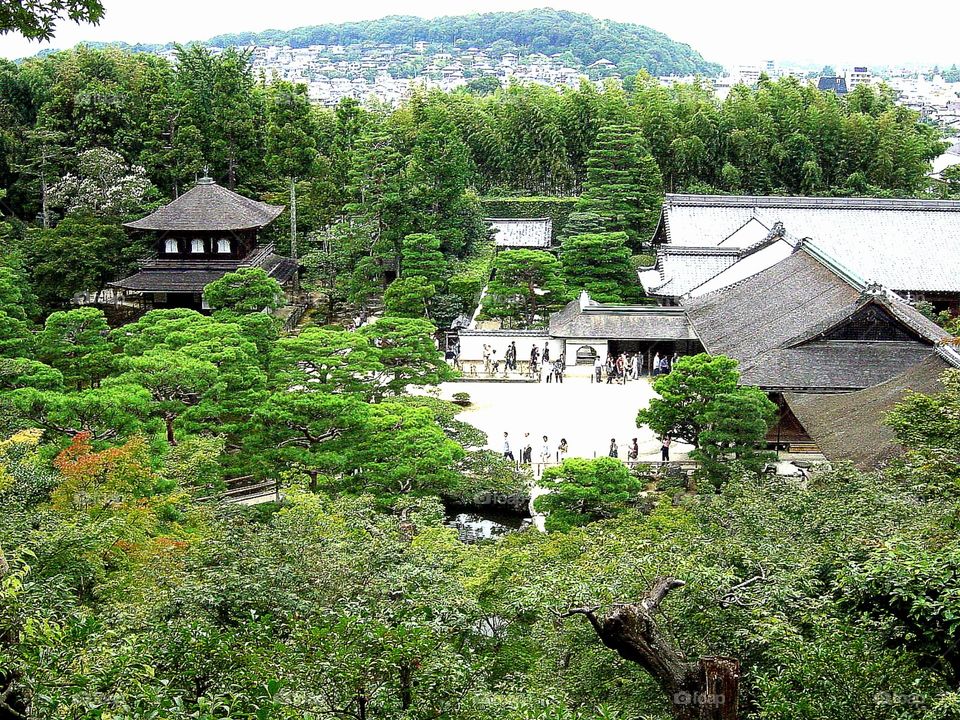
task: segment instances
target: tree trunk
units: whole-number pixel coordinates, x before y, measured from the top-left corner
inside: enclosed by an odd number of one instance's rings
[[[166,438],[169,446],[174,446],[178,444],[175,438],[174,429],[173,425],[175,417],[171,415],[164,416],[166,431]]]
[[[298,259],[297,220],[296,177],[290,176],[290,204],[291,258],[294,262],[296,266],[292,280],[294,292],[299,293],[300,289]]]
[[[669,577],[658,577],[642,600],[636,603],[618,604],[602,618],[597,617],[595,608],[573,608],[561,616],[566,618],[578,613],[587,617],[601,641],[625,659],[641,666],[652,676],[669,701],[672,715],[678,720],[737,720],[737,712],[740,670],[738,659],[718,657],[703,657],[694,662],[689,661],[670,635],[660,627],[654,615],[663,599],[671,590],[683,586],[685,582]]]
[[[400,665],[399,673],[401,706],[404,711],[409,710],[412,704],[412,669],[410,663],[404,663]]]

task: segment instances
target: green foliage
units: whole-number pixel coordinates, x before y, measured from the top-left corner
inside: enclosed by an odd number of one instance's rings
[[[567,237],[563,242],[560,251],[560,259],[567,287],[571,290],[586,290],[595,301],[607,303],[636,302],[643,294],[636,275],[627,243],[628,237],[626,233],[607,233],[581,234]]]
[[[494,262],[494,276],[489,283],[483,311],[486,315],[503,318],[520,318],[526,327],[532,327],[538,319],[542,310],[558,306],[566,300],[567,290],[563,282],[560,263],[551,253],[537,250],[509,250],[498,253]]]
[[[452,273],[448,281],[448,291],[458,298],[464,311],[470,314],[479,301],[480,295],[490,276],[496,254],[495,244],[489,240],[475,245],[473,251],[468,257],[454,265]]]
[[[394,281],[388,288],[384,296],[385,314],[392,316],[415,318],[429,317],[429,302],[436,294],[436,287],[421,276],[407,276]]]
[[[67,302],[75,293],[86,292],[94,295],[112,281],[134,268],[136,259],[146,253],[146,247],[142,240],[131,240],[121,226],[119,220],[72,212],[51,230],[36,229],[30,232],[24,245],[26,266],[30,268],[30,283],[45,307],[57,307]]]
[[[651,236],[659,219],[662,196],[663,181],[657,164],[636,128],[622,125],[610,125],[601,129],[587,160],[587,171],[583,193],[577,205],[579,211],[592,212],[602,217],[606,230],[626,233],[633,247],[637,247]]]
[[[102,311],[94,308],[81,308],[51,313],[37,339],[37,355],[39,359],[63,373],[65,383],[79,387],[94,386],[111,372],[113,363],[112,348],[108,338],[110,330]]]
[[[3,3],[0,7],[0,35],[15,31],[28,39],[47,40],[52,39],[57,21],[67,18],[77,23],[84,22],[97,24],[104,15],[104,4],[98,0],[48,0],[44,2],[35,2],[28,5],[17,2]]]
[[[441,250],[440,240],[432,234],[413,234],[405,236],[402,243],[401,271],[404,276],[424,278],[427,283],[442,287],[448,273],[448,265]]]
[[[755,471],[763,465],[764,457],[758,450],[776,413],[776,406],[757,388],[740,386],[736,361],[723,355],[698,354],[679,358],[669,374],[658,377],[653,386],[659,397],[652,399],[648,407],[638,412],[637,426],[647,425],[658,435],[679,439],[695,447],[694,456],[702,462],[704,473],[718,485],[725,481],[734,467],[729,461],[736,461],[742,467]]]
[[[547,514],[546,526],[549,531],[563,531],[601,519],[614,517],[625,508],[627,504],[636,499],[644,483],[625,465],[617,459],[601,457],[591,460],[573,458],[565,459],[560,466],[547,468],[541,480],[550,493],[538,497],[534,502],[536,511]]]
[[[237,313],[245,313],[258,312],[264,309],[276,309],[282,305],[284,298],[281,286],[274,278],[269,277],[261,267],[240,269],[226,274],[221,278],[207,285],[204,289],[204,296],[211,308],[230,310]]]

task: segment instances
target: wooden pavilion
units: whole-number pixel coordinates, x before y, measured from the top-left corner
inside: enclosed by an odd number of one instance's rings
[[[172,202],[141,219],[124,225],[132,232],[149,233],[154,239],[154,253],[138,262],[139,272],[109,284],[129,296],[137,297],[144,306],[154,308],[185,307],[204,310],[203,287],[229,272],[248,267],[260,267],[282,284],[289,282],[298,270],[296,262],[275,253],[273,244],[258,243],[258,232],[280,215],[284,207],[252,200],[220,186],[205,176],[191,189]]]

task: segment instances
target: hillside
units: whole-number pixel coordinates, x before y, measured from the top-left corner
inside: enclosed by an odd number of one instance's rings
[[[208,44],[217,47],[236,45],[288,45],[295,48],[313,45],[355,45],[365,43],[403,45],[424,42],[443,47],[487,48],[495,58],[509,52],[555,54],[569,52],[585,66],[603,58],[613,62],[623,75],[643,69],[655,75],[718,74],[721,65],[709,62],[688,45],[676,42],[664,34],[642,25],[601,20],[586,14],[546,9],[529,11],[488,13],[426,19],[408,16],[390,16],[378,20],[310,26],[293,29],[223,35],[211,39]]]

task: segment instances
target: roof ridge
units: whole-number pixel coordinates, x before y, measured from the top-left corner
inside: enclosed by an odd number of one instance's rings
[[[823,210],[830,209],[869,210],[900,210],[960,212],[960,200],[937,200],[918,198],[835,197],[797,196],[715,195],[705,195],[673,193],[665,195],[664,208],[672,206],[741,207],[756,208],[793,208]]]

